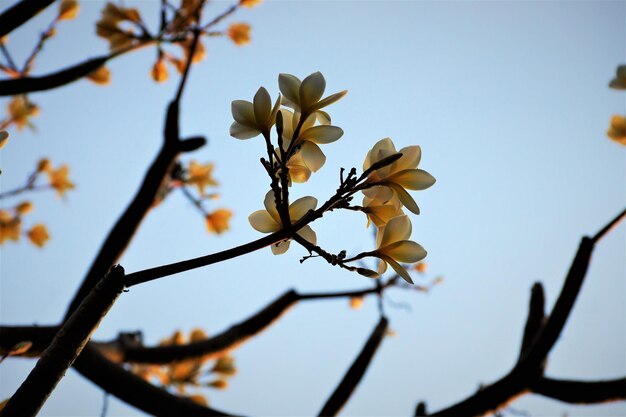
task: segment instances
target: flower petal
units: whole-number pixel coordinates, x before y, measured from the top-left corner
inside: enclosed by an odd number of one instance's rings
[[[289,240],[285,240],[278,243],[274,244],[271,246],[271,250],[274,255],[278,255],[283,254],[289,249],[290,243],[290,238]]]
[[[413,263],[418,262],[426,257],[427,253],[423,247],[417,243],[409,240],[403,240],[378,249],[377,251],[391,257],[398,262]]]
[[[330,143],[335,141],[339,139],[344,133],[342,129],[336,126],[324,125],[312,127],[302,132],[300,136],[301,140],[307,140],[315,143],[322,144]]]
[[[423,190],[432,186],[436,181],[436,179],[426,171],[418,169],[407,169],[391,175],[386,179],[389,181],[398,184],[406,189],[415,190]]]
[[[280,90],[282,94],[288,101],[282,104],[288,105],[287,103],[291,102],[295,107],[300,106],[299,91],[301,85],[301,81],[296,77],[290,74],[280,73],[278,81]]]
[[[330,115],[326,112],[321,110],[317,110],[315,113],[317,119],[321,125],[327,125],[331,124],[331,119]]]
[[[415,169],[418,165],[421,159],[421,148],[416,145],[414,146],[409,146],[401,149],[398,153],[402,153],[402,157],[393,165],[393,172],[401,171],[407,169]]]
[[[378,263],[377,266],[377,271],[379,275],[381,275],[385,273],[387,269],[387,263],[381,258]]]
[[[415,214],[420,214],[420,210],[415,201],[403,187],[397,184],[393,183],[389,183],[388,186],[392,188],[396,194],[396,195],[402,203],[407,209]]]
[[[299,153],[302,157],[304,163],[311,171],[316,172],[324,165],[326,158],[324,154],[319,147],[315,143],[307,142],[303,143],[302,147]]]
[[[410,276],[406,270],[398,263],[394,260],[389,257],[384,257],[384,260],[393,268],[396,273],[400,276],[407,282],[410,284],[414,284]]]
[[[230,131],[230,135],[235,138],[243,140],[252,138],[257,136],[261,133],[254,128],[249,127],[242,124],[236,121],[231,124]]]
[[[265,88],[260,87],[254,97],[253,101],[254,115],[258,127],[267,127],[269,118],[272,110],[272,105],[271,98],[269,94]]]
[[[296,200],[289,207],[289,213],[292,223],[297,221],[307,214],[308,210],[315,210],[317,203],[317,199],[311,196],[307,196]]]
[[[311,109],[311,111],[320,109],[334,103],[338,101],[342,98],[347,94],[347,90],[343,90],[343,91],[333,94],[317,102]]]
[[[308,225],[307,225],[303,227],[296,233],[300,236],[306,240],[314,245],[318,244],[317,243],[317,240],[316,235],[312,228]]]
[[[248,218],[249,222],[254,229],[260,232],[265,233],[270,233],[278,231],[280,229],[280,225],[276,222],[268,212],[264,210],[259,210],[252,213]]]
[[[299,91],[300,105],[303,111],[306,111],[318,102],[322,96],[324,92],[326,84],[325,80],[322,74],[318,71],[305,78],[300,85]]]
[[[307,166],[303,165],[292,164],[291,159],[288,164],[289,171],[289,175],[291,180],[296,183],[303,183],[307,182],[311,175],[311,171]]]
[[[406,240],[410,237],[412,230],[412,226],[409,217],[405,215],[391,218],[382,230],[382,236],[377,247],[379,248],[383,248],[395,242]]]
[[[244,125],[249,127],[256,128],[257,126],[256,120],[254,115],[254,111],[253,104],[247,101],[243,100],[234,100],[231,104],[231,110],[234,120]]]
[[[276,201],[274,191],[270,189],[266,195],[264,199],[264,205],[267,211],[278,225],[282,225],[278,211],[276,205]]]

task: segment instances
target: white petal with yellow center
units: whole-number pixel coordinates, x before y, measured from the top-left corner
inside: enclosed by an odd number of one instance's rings
[[[283,96],[293,104],[299,107],[300,103],[299,96],[299,92],[301,81],[296,77],[290,74],[283,73],[279,75],[278,83],[279,81],[279,88]]]
[[[268,212],[264,210],[259,210],[252,213],[248,218],[249,222],[254,229],[260,232],[265,233],[272,233],[277,231],[280,229],[280,225],[276,222]]]
[[[272,106],[271,99],[269,94],[265,88],[261,87],[255,95],[253,100],[254,116],[258,127],[267,127],[270,116],[272,110]]]

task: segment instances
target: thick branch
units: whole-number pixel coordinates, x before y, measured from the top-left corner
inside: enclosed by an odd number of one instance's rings
[[[104,65],[112,56],[108,55],[103,57],[94,58],[73,66],[48,75],[37,77],[26,77],[4,80],[0,80],[0,96],[9,96],[39,91],[47,90],[59,87],[80,79]]]
[[[124,271],[122,267],[114,267],[98,284],[89,294],[71,316],[60,329],[31,372],[0,413],[3,416],[32,416],[36,415],[67,370],[74,362],[87,343],[91,335],[121,293],[124,287]]]
[[[626,400],[626,378],[600,381],[584,381],[559,380],[544,377],[538,379],[531,384],[531,389],[533,393],[541,395],[565,402],[575,404],[592,404]]]
[[[558,339],[570,314],[578,295],[586,274],[595,243],[626,216],[626,210],[624,210],[597,233],[593,238],[583,237],[578,250],[566,277],[563,287],[547,321],[529,348],[521,349],[522,353],[520,359],[513,369],[504,377],[467,398],[452,406],[431,415],[455,415],[480,416],[497,410],[505,406],[517,397],[530,392],[531,385],[541,377],[543,364],[548,354]],[[537,315],[541,303],[539,295],[533,292],[534,301],[531,301],[530,315]],[[537,319],[529,316],[528,322],[536,323]],[[527,332],[531,332],[527,322]],[[533,323],[530,327],[537,327]]]
[[[13,30],[19,27],[54,2],[54,0],[21,0],[8,9],[0,15],[0,38],[9,33]]]
[[[349,369],[340,383],[325,404],[319,414],[321,416],[335,416],[345,404],[364,375],[386,332],[388,321],[385,317],[382,317],[370,336],[368,340],[360,353]]]
[[[151,415],[167,417],[172,416],[222,416],[229,415],[220,411],[202,406],[190,400],[172,394],[147,382],[106,359],[93,347],[93,346],[88,345],[73,366],[84,376],[93,382],[105,391],[115,396],[121,400]]]

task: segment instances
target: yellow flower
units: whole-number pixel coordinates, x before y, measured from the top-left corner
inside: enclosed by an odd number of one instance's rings
[[[36,105],[29,101],[25,95],[19,95],[14,97],[8,105],[7,109],[9,114],[11,123],[15,123],[18,129],[20,130],[27,126],[32,127],[29,118],[39,115],[39,109]]]
[[[102,66],[87,75],[88,79],[98,85],[106,85],[110,83],[110,73],[109,69],[104,66]]]
[[[97,35],[104,38],[109,42],[109,46],[111,50],[128,46],[133,43],[133,31],[123,31],[118,25],[122,21],[135,22],[141,22],[141,18],[137,9],[131,8],[120,7],[108,2],[102,12],[102,16],[96,25],[96,31]]]
[[[342,98],[347,94],[347,90],[342,91],[331,95],[323,99],[320,99],[324,93],[326,85],[326,81],[320,72],[315,72],[307,77],[302,81],[290,74],[279,74],[279,88],[284,98],[282,103],[298,112],[309,115],[320,109],[336,102]]]
[[[609,83],[609,87],[615,89],[622,90],[626,90],[626,65],[619,65],[616,71],[616,78],[615,78]]]
[[[202,42],[198,39],[196,46],[192,59],[192,63],[196,63],[200,62],[206,58],[206,50]],[[185,60],[182,60],[180,66],[183,67],[179,69],[181,73],[184,69],[187,60],[189,56],[192,44],[192,38],[189,38],[179,43],[179,45],[183,50],[185,56]]]
[[[75,188],[75,185],[68,179],[69,173],[69,168],[67,165],[63,165],[56,170],[52,169],[47,172],[48,174],[50,185],[53,188],[57,191],[58,196],[63,196],[67,190]]]
[[[402,157],[391,164],[369,173],[366,183],[374,183],[381,184],[362,191],[365,196],[364,205],[380,205],[390,202],[394,204],[393,197],[395,197],[413,213],[419,214],[419,207],[405,189],[416,190],[424,190],[435,184],[435,178],[425,171],[417,168],[421,158],[421,148],[417,146],[409,146],[400,150]],[[391,139],[385,138],[374,145],[365,158],[363,168],[364,172],[374,164],[390,156],[398,153]]]
[[[608,137],[613,140],[623,145],[626,145],[626,117],[618,115],[614,115],[611,119],[610,123],[610,127],[607,132]]]
[[[194,185],[198,188],[199,193],[203,195],[205,187],[212,186],[217,186],[218,182],[213,179],[212,174],[214,167],[214,163],[208,163],[204,165],[198,163],[194,161],[190,161],[188,168],[188,178],[186,182],[187,184]]]
[[[406,281],[412,285],[413,282],[408,272],[397,262],[412,263],[417,262],[425,258],[427,254],[424,248],[415,242],[408,240],[411,234],[412,228],[411,223],[407,215],[393,218],[383,227],[378,230],[377,237],[377,248],[373,255],[381,259],[378,268],[378,273],[382,275],[386,270],[388,264]]]
[[[0,210],[0,244],[4,243],[4,241],[9,240],[18,241],[20,237],[21,233],[21,221],[18,217],[14,217],[8,212],[4,210]]]
[[[230,376],[236,374],[236,369],[234,364],[234,360],[230,355],[226,355],[219,358],[216,362],[214,366],[211,370],[212,372],[224,375],[228,375]]]
[[[244,7],[251,8],[252,8],[258,5],[263,1],[261,0],[240,0],[239,5]]]
[[[276,232],[282,229],[282,223],[275,204],[275,198],[274,193],[271,189],[266,195],[264,200],[265,210],[259,210],[252,213],[248,219],[252,227],[256,230],[263,233],[271,233]],[[313,197],[308,196],[299,199],[290,204],[288,209],[291,223],[294,224],[307,214],[310,210],[314,210],[317,204],[317,200]],[[317,241],[315,232],[307,224],[297,232],[299,236],[315,245]],[[285,253],[289,249],[290,240],[285,240],[271,246],[272,252],[276,255]]]
[[[151,71],[151,75],[152,79],[158,83],[164,83],[168,78],[168,74],[167,67],[165,61],[161,58],[159,58],[152,67]]]
[[[23,215],[27,214],[31,212],[33,208],[33,204],[30,202],[26,201],[21,203],[16,206],[15,210],[18,215]]]
[[[207,384],[207,386],[209,386],[218,389],[223,390],[228,388],[228,381],[227,381],[223,379],[217,379]]]
[[[0,149],[2,149],[8,142],[9,134],[7,131],[1,130],[0,133]]]
[[[51,168],[51,164],[50,160],[46,158],[43,158],[39,160],[37,166],[37,172],[48,172]]]
[[[195,328],[191,330],[190,338],[190,342],[196,342],[208,339],[208,337],[205,331],[201,328]]]
[[[47,230],[46,226],[42,224],[39,224],[32,227],[27,233],[28,237],[33,244],[39,247],[43,247],[50,237]]]
[[[316,114],[311,114],[303,123],[295,144],[300,149],[298,152],[305,166],[312,172],[316,172],[324,165],[326,158],[324,154],[318,145],[331,143],[341,138],[343,134],[343,130],[336,126],[325,124],[314,126],[317,118]],[[300,113],[294,113],[288,110],[280,110],[283,120],[283,146],[286,151],[289,148],[294,132],[298,125],[301,117]]]
[[[230,135],[235,138],[240,139],[249,139],[255,137],[264,132],[269,132],[272,126],[275,124],[276,118],[281,101],[280,94],[272,108],[271,97],[265,88],[261,87],[254,96],[252,104],[245,100],[234,100],[231,105],[231,110],[234,120],[230,128]]]
[[[232,216],[232,212],[227,209],[219,209],[211,213],[207,214],[205,218],[208,231],[212,233],[220,234],[229,229],[229,220]]]
[[[250,29],[251,29],[249,25],[245,23],[234,23],[229,26],[227,31],[227,35],[236,45],[240,46],[245,45],[250,43]]]
[[[376,227],[381,227],[385,225],[389,220],[393,218],[404,214],[401,208],[401,204],[389,204],[375,205],[376,201],[374,201],[372,205],[367,206],[365,202],[362,210],[367,216],[367,227],[369,227],[372,221]],[[367,200],[366,196],[363,200]]]
[[[358,296],[354,297],[351,297],[349,301],[350,307],[353,309],[360,309],[362,306],[364,301],[364,297],[362,296]]]
[[[79,6],[77,0],[62,0],[59,6],[59,13],[57,19],[60,20],[69,20],[74,19],[77,15],[79,10]]]

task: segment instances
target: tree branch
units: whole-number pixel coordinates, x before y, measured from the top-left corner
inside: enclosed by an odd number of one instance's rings
[[[626,378],[600,381],[583,381],[561,380],[542,377],[532,382],[530,388],[533,393],[541,395],[564,402],[575,404],[594,404],[626,400]]]
[[[364,375],[386,332],[388,321],[385,317],[381,317],[379,322],[373,331],[362,350],[349,369],[340,383],[325,404],[319,414],[319,416],[334,416],[338,414],[341,409],[345,404]]]
[[[0,15],[0,38],[4,36],[19,27],[54,2],[54,0],[21,0],[8,9]]]
[[[529,311],[521,345],[519,360],[528,353],[528,351],[537,338],[545,323],[545,314],[544,310],[545,306],[545,297],[543,287],[541,283],[537,282],[533,286],[531,290],[531,296],[529,304]]]
[[[34,368],[0,413],[3,417],[10,416],[32,416],[36,415],[67,370],[72,365],[87,343],[90,337],[122,291],[124,287],[124,269],[118,266],[113,268],[88,295],[77,309],[59,330],[49,346],[44,352]]]
[[[583,237],[567,275],[562,289],[550,315],[531,345],[527,348],[522,347],[519,361],[507,375],[492,384],[485,387],[473,395],[449,407],[434,413],[431,415],[455,415],[480,416],[497,410],[505,406],[516,398],[531,391],[532,384],[542,377],[544,361],[559,337],[570,314],[578,295],[586,274],[595,243],[620,221],[626,217],[626,209],[599,231],[593,238]],[[533,289],[529,314],[523,344],[528,341],[533,328],[537,328],[537,317],[541,302],[541,297],[537,290]]]

